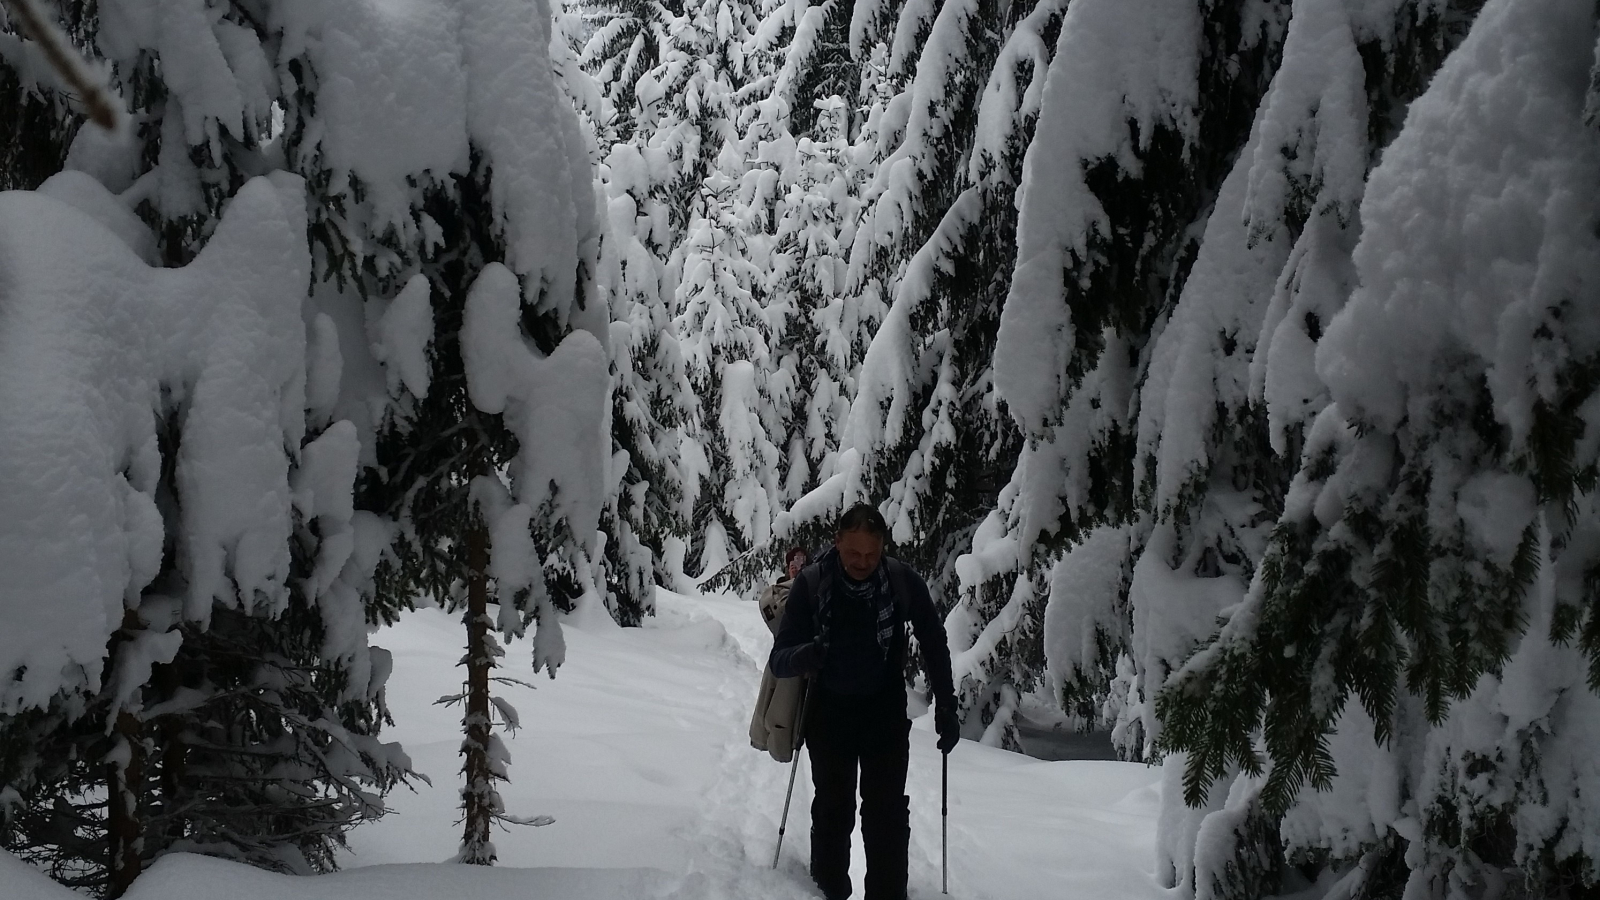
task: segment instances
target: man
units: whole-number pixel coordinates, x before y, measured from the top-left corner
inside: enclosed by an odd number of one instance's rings
[[[812,876],[828,900],[843,900],[853,892],[848,870],[858,772],[862,802],[862,833],[867,862],[865,900],[905,900],[909,835],[909,811],[905,788],[909,755],[909,723],[903,674],[910,629],[915,633],[936,703],[935,721],[940,752],[950,753],[960,736],[946,635],[922,578],[903,562],[883,555],[889,528],[879,511],[860,503],[843,514],[835,530],[835,545],[794,579],[769,663],[776,676],[813,678],[813,697],[804,735],[811,759],[815,793],[812,809]]]

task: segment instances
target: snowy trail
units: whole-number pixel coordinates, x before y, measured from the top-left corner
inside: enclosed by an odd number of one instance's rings
[[[1048,763],[964,742],[951,761],[951,895],[987,900],[1057,897],[1156,897],[1162,894],[1149,876],[1155,816],[1159,803],[1157,772],[1142,766],[1099,762]],[[729,673],[723,684],[733,689],[728,698],[723,774],[702,811],[702,828],[715,846],[727,844],[732,830],[743,852],[722,852],[710,870],[733,878],[732,892],[688,892],[682,897],[816,897],[805,871],[809,850],[809,767],[802,762],[780,868],[786,879],[771,886],[768,871],[789,770],[749,747],[745,732],[749,706],[772,639],[750,605],[723,598],[674,596],[664,604],[663,622],[709,616],[721,623],[749,660],[746,666]],[[908,893],[913,900],[940,896],[939,756],[928,720],[919,720],[912,731],[912,759],[907,791],[911,797],[912,831]],[[859,892],[865,865],[858,829],[852,844],[852,878]],[[780,884],[800,885],[799,893],[780,892]]]
[[[512,814],[554,814],[555,824],[497,834],[498,868],[419,865],[447,861],[457,848],[458,711],[431,704],[460,683],[461,626],[438,610],[420,610],[374,638],[395,654],[390,699],[397,725],[391,731],[434,782],[392,796],[394,814],[352,832],[343,873],[302,880],[181,853],[161,860],[134,885],[127,900],[278,900],[285,895],[317,900],[488,900],[535,896],[552,900],[809,900],[818,896],[804,870],[809,851],[809,772],[803,762],[779,871],[769,869],[789,768],[748,747],[747,719],[770,638],[753,605],[727,597],[693,597],[661,592],[657,617],[642,629],[619,629],[608,620],[568,623],[568,661],[555,681],[532,675],[526,643],[509,645],[504,674],[536,681],[538,688],[507,690],[525,726],[506,741],[514,758],[503,797]],[[1166,895],[1151,876],[1160,772],[1140,765],[1093,761],[1043,762],[965,742],[951,756],[950,896],[970,900],[1155,900]],[[926,718],[914,724],[908,791],[912,797],[911,900],[935,900],[939,892],[939,757]],[[67,900],[74,895],[46,881],[9,879],[25,900]],[[857,834],[851,868],[858,890],[865,869]]]
[[[669,900],[816,897],[804,868],[809,851],[809,769],[802,763],[779,872],[769,868],[789,770],[747,745],[747,717],[771,638],[752,605],[724,596],[685,596],[662,591],[657,616],[642,629],[620,629],[600,620],[567,627],[568,661],[553,682],[529,671],[525,644],[508,646],[506,673],[531,679],[538,690],[511,689],[526,727],[506,740],[513,756],[512,781],[502,792],[511,813],[555,815],[555,825],[496,835],[501,867],[647,868],[657,871],[651,895]],[[1155,898],[1163,894],[1150,877],[1160,774],[1148,767],[1110,762],[1043,762],[965,742],[951,757],[951,895],[976,900],[1035,900],[1042,897]],[[456,844],[456,711],[428,705],[459,682],[460,625],[437,610],[423,610],[374,638],[396,655],[390,695],[397,722],[394,732],[436,784],[393,797],[397,814],[352,833],[349,866],[445,860]],[[916,900],[939,897],[939,758],[925,720],[912,731],[912,830],[910,894]],[[857,836],[851,868],[858,886],[865,869]]]

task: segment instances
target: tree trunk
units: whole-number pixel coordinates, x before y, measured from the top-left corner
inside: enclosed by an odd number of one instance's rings
[[[184,808],[184,801],[190,793],[186,776],[187,751],[184,740],[185,722],[182,716],[169,715],[152,724],[159,763],[159,801],[148,817],[150,827],[161,829],[160,845],[165,848],[183,839],[187,830],[185,818],[177,812]],[[156,666],[153,681],[158,692],[156,703],[176,697],[184,684],[177,661],[172,664]]]
[[[144,777],[145,757],[140,720],[130,711],[122,710],[117,713],[113,729],[114,738],[113,751],[122,750],[124,757],[107,762],[107,792],[108,897],[114,900],[124,894],[141,871],[143,823],[140,817],[139,800]],[[142,625],[134,611],[127,610],[121,627],[110,642],[108,671],[115,671],[115,658],[120,645],[127,642]]]
[[[463,790],[464,832],[459,861],[470,864],[491,865],[496,860],[489,834],[493,819],[494,778],[488,753],[491,732],[490,695],[490,670],[494,665],[487,608],[488,598],[487,571],[489,560],[487,528],[481,520],[475,518],[468,540],[468,607],[465,619],[467,634],[467,691],[464,722],[465,738],[463,746],[465,785]]]

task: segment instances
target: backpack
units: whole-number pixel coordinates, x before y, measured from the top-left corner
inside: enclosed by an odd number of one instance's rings
[[[792,759],[798,743],[796,739],[808,681],[802,677],[778,678],[773,674],[769,663],[764,669],[749,729],[752,747],[768,752],[779,763],[787,763]],[[781,624],[792,582],[784,581],[765,588],[759,599],[759,612],[775,637]]]

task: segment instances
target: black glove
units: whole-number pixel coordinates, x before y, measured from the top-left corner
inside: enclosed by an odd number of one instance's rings
[[[795,670],[808,677],[820,673],[825,663],[826,655],[826,646],[814,641],[797,647],[791,657],[791,664]]]
[[[945,754],[949,754],[956,746],[960,739],[961,722],[954,706],[940,704],[936,710],[935,715],[935,729],[939,737],[937,744],[939,750]]]

